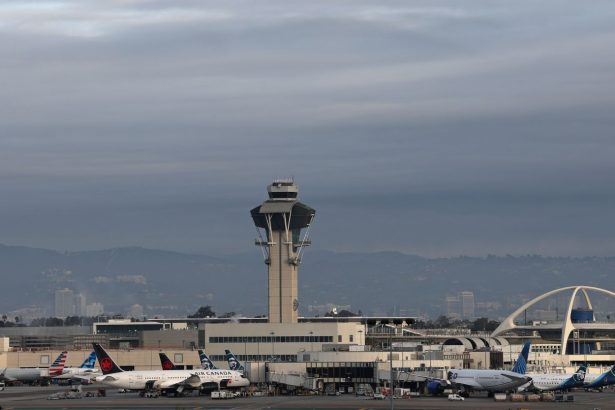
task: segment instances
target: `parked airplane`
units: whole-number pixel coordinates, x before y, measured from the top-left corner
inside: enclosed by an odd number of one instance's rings
[[[582,364],[574,374],[537,374],[531,375],[532,379],[526,390],[551,391],[562,391],[577,387],[583,387],[587,370],[587,364]]]
[[[48,369],[44,368],[0,368],[0,380],[7,382],[14,382],[33,383],[62,374],[65,363],[67,352],[61,352],[60,354]]]
[[[96,358],[95,352],[91,352],[90,354],[79,367],[75,368],[64,368],[61,375],[53,378],[64,379],[68,379],[70,378],[83,381],[84,380],[88,381],[97,376],[101,375],[99,369],[95,368]]]
[[[96,378],[96,381],[115,387],[141,391],[154,390],[161,390],[167,393],[172,392],[179,395],[185,390],[194,390],[247,387],[250,383],[246,377],[238,372],[229,370],[159,370],[125,371],[120,368],[107,353],[101,345],[94,343],[94,347],[103,375]]]
[[[605,372],[597,376],[586,374],[585,379],[585,383],[582,387],[589,389],[601,389],[607,386],[615,384],[615,365]]]
[[[229,366],[229,369],[243,373],[245,370],[244,366],[240,363],[233,353],[229,350],[225,350],[225,356]]]
[[[486,391],[490,393],[513,391],[519,387],[529,382],[532,378],[525,375],[530,345],[528,341],[524,346],[515,365],[511,371],[503,370],[477,369],[453,369],[448,372],[448,380],[435,379],[428,383],[428,390],[433,393],[440,393],[450,384],[462,390],[460,395],[468,397],[470,391]]]
[[[198,352],[201,365],[201,368],[206,370],[211,369],[218,369],[209,358],[205,353],[204,351],[199,349]]]

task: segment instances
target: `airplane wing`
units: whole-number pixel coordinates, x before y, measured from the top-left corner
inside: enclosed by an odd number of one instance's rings
[[[82,374],[72,375],[71,380],[79,382],[86,382],[90,383],[94,381],[96,377],[101,375],[100,373],[96,374],[97,373],[90,373],[86,374]]]
[[[529,382],[532,380],[531,377],[529,377],[525,375],[521,375],[517,376],[507,373],[508,374],[503,374],[501,375],[508,378],[512,381],[523,382]]]
[[[175,388],[181,388],[183,389],[187,387],[190,388],[197,388],[201,386],[202,382],[200,377],[196,374],[192,374],[192,375],[185,379],[180,381],[168,381],[161,383],[157,386],[162,389]]]
[[[472,379],[467,378],[468,381],[460,382],[456,381],[451,384],[458,386],[462,386],[473,389],[477,389],[479,390],[483,388],[484,387],[477,382]]]

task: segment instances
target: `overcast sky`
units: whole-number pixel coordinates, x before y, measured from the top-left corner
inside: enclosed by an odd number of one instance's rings
[[[342,251],[394,250],[429,256],[541,253],[551,255],[615,255],[615,4],[611,1],[372,1],[70,1],[0,1],[0,242],[66,250],[95,249],[131,245],[213,254],[253,251],[254,229],[248,211],[266,198],[266,187],[274,177],[294,176],[301,189],[301,200],[318,210],[312,238],[315,248]]]

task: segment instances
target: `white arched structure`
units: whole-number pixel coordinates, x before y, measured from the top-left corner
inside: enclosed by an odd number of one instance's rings
[[[561,348],[561,355],[566,354],[566,348],[571,332],[577,329],[571,318],[571,314],[576,296],[580,292],[582,293],[588,308],[593,309],[591,301],[586,291],[593,291],[615,297],[615,292],[600,288],[588,286],[570,286],[568,287],[560,288],[546,293],[531,300],[523,305],[506,318],[502,322],[491,335],[491,337],[496,337],[506,332],[521,327],[514,324],[514,319],[529,308],[537,303],[554,295],[571,290],[573,290],[567,306],[564,320],[562,325]]]

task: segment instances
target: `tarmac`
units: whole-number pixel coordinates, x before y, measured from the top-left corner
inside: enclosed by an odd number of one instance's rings
[[[12,387],[0,393],[0,405],[2,410],[35,409],[136,409],[143,408],[163,410],[172,409],[270,409],[274,410],[295,409],[391,409],[391,400],[374,400],[366,397],[350,395],[332,396],[269,396],[214,400],[207,396],[143,398],[134,393],[119,393],[115,390],[107,389],[107,397],[84,397],[80,399],[47,400],[48,395],[68,390],[64,388],[52,387]],[[589,392],[581,391],[569,393],[574,396],[574,402],[496,402],[491,398],[483,397],[471,397],[463,401],[448,401],[446,397],[424,397],[393,400],[393,409],[529,409],[571,409],[599,410],[615,409],[615,392],[610,390],[603,392]],[[96,391],[96,388],[88,387],[83,391]]]

